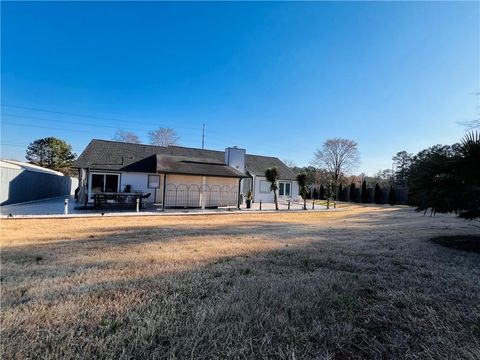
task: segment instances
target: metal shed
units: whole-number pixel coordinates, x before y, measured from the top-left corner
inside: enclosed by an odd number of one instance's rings
[[[72,194],[72,193],[78,185],[78,179],[62,175],[62,173],[27,163],[9,160],[0,160],[0,205],[5,205],[36,200]]]

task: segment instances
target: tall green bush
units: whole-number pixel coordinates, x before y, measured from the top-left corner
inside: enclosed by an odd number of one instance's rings
[[[389,197],[388,201],[391,206],[392,204],[392,206],[396,204],[396,194],[394,189],[393,186],[391,186],[389,192]]]
[[[362,184],[361,193],[361,202],[363,203],[367,203],[368,201],[368,196],[366,180],[363,180]]]
[[[344,201],[343,193],[343,189],[342,184],[340,184],[338,190],[338,194],[337,199],[340,201]]]
[[[432,214],[441,213],[457,213],[461,218],[474,219],[480,217],[480,132],[471,132],[462,139],[461,143],[450,146],[435,146],[421,152],[415,156],[411,169],[410,184],[410,203],[416,206],[416,211],[425,211],[430,210]]]
[[[383,196],[382,191],[378,183],[375,185],[374,194],[374,202],[377,204],[382,204],[383,202]]]
[[[355,202],[356,200],[356,193],[355,184],[352,182],[350,186],[349,195],[350,200],[351,202]]]

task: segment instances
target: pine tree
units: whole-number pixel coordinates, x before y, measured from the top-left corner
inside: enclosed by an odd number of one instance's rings
[[[367,203],[368,201],[368,196],[366,180],[363,180],[362,184],[361,195],[361,202],[363,203]]]
[[[378,183],[375,185],[374,194],[374,202],[377,204],[381,204],[383,203],[382,198],[382,191]]]
[[[319,195],[319,199],[324,200],[325,198],[325,190],[323,186],[323,185],[320,186]]]
[[[42,138],[29,144],[26,153],[26,159],[33,164],[58,171],[61,171],[68,175],[73,165],[76,154],[72,152],[72,146],[63,140],[53,137]]]
[[[388,200],[390,205],[392,205],[392,206],[396,204],[396,196],[395,191],[392,185],[390,188],[389,194],[389,198]]]
[[[318,199],[318,191],[316,187],[314,187],[313,192],[313,199],[316,200]]]
[[[355,202],[356,198],[355,184],[352,182],[350,186],[349,196],[350,198],[350,202]]]
[[[340,184],[338,190],[338,199],[339,201],[343,201],[344,200],[343,197],[343,189],[342,184]]]

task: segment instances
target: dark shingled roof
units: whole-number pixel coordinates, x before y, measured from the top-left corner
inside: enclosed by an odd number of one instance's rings
[[[249,177],[242,172],[227,165],[222,162],[214,161],[210,162],[206,162],[205,159],[199,159],[186,157],[167,155],[162,155],[156,154],[157,162],[157,171],[160,173],[183,174],[196,175],[204,175],[226,177],[233,177],[237,178],[242,177]]]
[[[101,170],[129,171],[155,173],[159,165],[158,172],[162,172],[163,162],[158,160],[170,158],[170,165],[163,170],[170,173],[238,177],[245,176],[240,172],[224,164],[224,151],[218,151],[174,146],[164,147],[93,139],[75,162],[76,168],[88,168]],[[264,156],[246,154],[246,172],[260,176],[264,176],[265,170],[275,166],[279,171],[280,179],[289,180],[295,180],[296,174],[281,161],[277,158]],[[181,170],[175,170],[175,166],[181,166]]]

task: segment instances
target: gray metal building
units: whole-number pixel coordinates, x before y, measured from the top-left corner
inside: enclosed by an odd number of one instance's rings
[[[67,195],[72,194],[78,185],[78,179],[65,176],[59,172],[37,166],[27,163],[8,160],[0,160],[0,205],[5,205]]]

